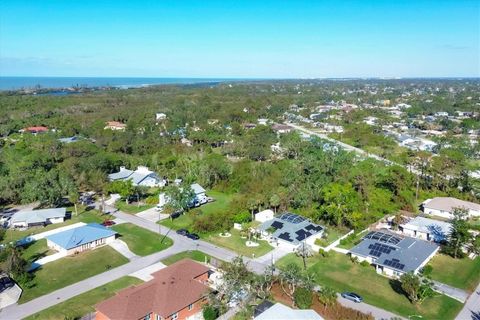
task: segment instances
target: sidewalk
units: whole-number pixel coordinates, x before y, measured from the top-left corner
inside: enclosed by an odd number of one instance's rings
[[[433,290],[443,294],[460,302],[464,304],[467,299],[469,294],[465,291],[461,289],[453,287],[443,283],[433,280],[431,281],[435,284],[433,286]]]

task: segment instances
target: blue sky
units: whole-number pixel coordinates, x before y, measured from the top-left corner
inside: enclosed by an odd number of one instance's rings
[[[279,1],[249,1],[245,0],[225,1],[122,1],[75,1],[63,0],[21,1],[5,0],[0,2],[0,74],[5,76],[116,76],[155,77],[239,77],[254,78],[371,77],[480,76],[480,1],[451,0],[377,1],[358,0],[346,1]]]

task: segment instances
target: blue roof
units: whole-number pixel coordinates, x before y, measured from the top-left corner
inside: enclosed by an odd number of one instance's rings
[[[67,250],[89,243],[96,240],[109,237],[118,233],[101,225],[96,223],[91,223],[86,225],[54,234],[46,237],[49,240],[55,243],[61,247]]]

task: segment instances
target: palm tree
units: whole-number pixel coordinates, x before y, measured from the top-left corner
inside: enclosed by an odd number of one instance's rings
[[[276,215],[276,211],[278,207],[280,204],[280,197],[278,195],[274,194],[275,195],[272,195],[269,201],[270,202],[270,206],[273,207],[275,215]]]

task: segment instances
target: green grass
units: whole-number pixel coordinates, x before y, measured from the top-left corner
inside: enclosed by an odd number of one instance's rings
[[[135,225],[128,223],[123,224],[115,225],[111,228],[116,231],[120,234],[120,239],[126,242],[130,250],[137,255],[141,256],[145,256],[165,249],[173,245],[173,241],[169,238],[144,229]],[[161,243],[161,239],[163,242]]]
[[[178,253],[167,258],[161,261],[167,266],[172,264],[183,259],[188,258],[194,260],[194,261],[205,262],[205,256],[207,259],[207,263],[211,258],[212,257],[200,251],[196,250],[191,250],[193,251],[186,251]]]
[[[117,267],[129,261],[109,246],[105,246],[94,250],[81,253],[77,255],[69,256],[47,264],[38,269],[34,273],[35,277],[32,283],[32,287],[23,287],[23,293],[18,303],[24,303],[35,298],[72,284],[108,270],[108,265],[111,268]]]
[[[39,319],[46,320],[52,320],[77,319],[89,313],[94,311],[94,305],[113,296],[117,292],[125,288],[142,283],[142,281],[136,278],[126,276],[79,295],[61,303],[44,310],[24,319],[33,320]]]
[[[420,314],[426,319],[453,319],[462,307],[462,304],[453,299],[440,295],[428,299],[419,305],[415,305],[411,304],[404,294],[394,285],[391,280],[376,273],[373,267],[369,266],[365,267],[351,262],[348,256],[332,252],[329,257],[323,258],[317,255],[307,260],[308,270],[316,275],[316,282],[320,285],[332,287],[338,292],[351,291],[358,293],[363,297],[366,303],[382,308],[405,317],[414,314]],[[278,261],[277,266],[283,269],[290,261],[302,266],[302,260],[293,254],[290,254]]]
[[[116,209],[117,208],[121,211],[126,213],[135,214],[146,210],[155,207],[155,205],[144,204],[139,206],[135,204],[126,204],[126,202],[122,200],[115,202]]]
[[[34,242],[27,245],[23,246],[24,250],[22,252],[22,257],[29,262],[32,262],[46,256],[54,253],[54,251],[50,250],[47,245],[47,240],[45,239],[41,239],[39,240]]]
[[[360,233],[356,233],[352,234],[354,235],[352,240],[345,244],[341,244],[341,243],[337,246],[340,248],[346,249],[350,249],[352,248],[360,242],[363,237],[368,233],[366,232],[362,232]],[[345,240],[348,239],[351,235],[346,238],[345,239]]]
[[[206,192],[209,196],[215,199],[215,201],[204,205],[199,208],[203,215],[207,215],[219,212],[223,212],[226,211],[234,195],[224,193],[217,191],[213,191]],[[166,219],[160,222],[161,224],[174,230],[182,229],[186,229],[190,231],[193,224],[195,213],[199,211],[194,209],[188,212],[173,220],[170,219]]]
[[[205,238],[205,240],[219,246],[221,246],[236,252],[241,255],[251,257],[253,253],[257,257],[261,256],[267,253],[273,249],[273,247],[269,245],[267,241],[261,240],[256,240],[260,245],[257,247],[246,247],[245,242],[249,239],[242,239],[238,230],[233,229],[229,231],[233,236],[226,238],[219,236],[219,233],[212,234]]]
[[[6,232],[5,237],[2,243],[7,243],[19,240],[25,237],[62,227],[76,223],[81,222],[87,223],[91,223],[95,222],[100,223],[107,219],[112,217],[108,215],[102,215],[99,211],[95,210],[86,211],[80,210],[78,215],[72,215],[71,219],[66,220],[64,223],[55,224],[51,224],[44,227],[43,226],[33,227],[26,230],[20,230],[8,229]]]
[[[480,256],[473,260],[467,258],[459,259],[455,259],[447,255],[439,254],[433,258],[429,264],[434,268],[431,274],[431,278],[449,285],[472,292],[480,281]]]
[[[341,237],[346,234],[346,232],[337,228],[332,227],[328,227],[326,228],[326,232],[327,236],[326,239],[322,238],[317,240],[315,243],[316,244],[323,247],[326,247]]]

